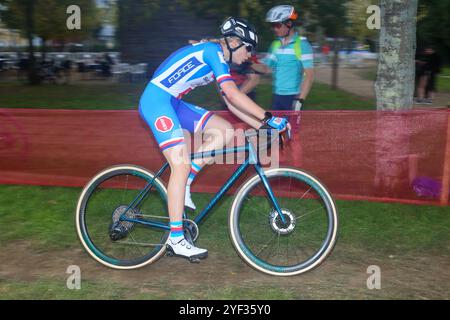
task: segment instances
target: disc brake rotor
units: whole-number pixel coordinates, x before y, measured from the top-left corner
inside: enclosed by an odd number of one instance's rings
[[[269,216],[269,222],[271,229],[275,232],[279,234],[285,235],[291,233],[294,229],[296,224],[296,220],[294,216],[289,210],[285,209],[281,209],[285,222],[284,224],[279,214],[276,210],[272,211]]]

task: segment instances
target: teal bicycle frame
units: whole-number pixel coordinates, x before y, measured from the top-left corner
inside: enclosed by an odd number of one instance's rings
[[[285,218],[281,211],[280,207],[262,167],[260,163],[258,153],[248,139],[246,139],[246,144],[243,146],[226,149],[215,150],[192,154],[190,159],[209,158],[220,155],[245,152],[246,156],[245,160],[210,201],[206,206],[193,220],[197,225],[204,220],[218,202],[226,193],[246,170],[252,165],[263,182],[264,188],[273,206],[276,210],[283,223],[285,223]],[[137,207],[150,191],[152,189],[154,180],[162,175],[169,166],[168,162],[166,162],[155,175],[155,176],[144,188],[140,193],[132,202],[121,216],[119,220],[142,224],[149,227],[153,227],[167,230],[167,231],[171,230],[169,224],[165,224],[160,222],[141,219],[130,218],[125,215],[132,208]],[[271,141],[268,141],[267,146],[269,150]],[[183,214],[183,218],[187,218],[185,211]]]

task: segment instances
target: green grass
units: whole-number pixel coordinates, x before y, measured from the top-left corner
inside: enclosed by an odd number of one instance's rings
[[[436,83],[436,88],[438,93],[450,93],[450,67],[444,67],[441,73],[437,76]],[[377,69],[375,68],[368,68],[370,69],[365,69],[360,71],[360,75],[362,79],[368,80],[375,81],[377,76]]]
[[[120,84],[108,82],[98,83],[91,83],[87,82],[80,84],[60,85],[46,84],[39,86],[33,86],[21,85],[17,83],[4,83],[0,84],[0,108],[37,108],[60,109],[138,109],[139,98],[145,88],[145,84]]]
[[[305,104],[305,110],[375,110],[375,100],[354,95],[341,90],[333,90],[329,85],[316,83],[313,88]]]
[[[45,84],[41,86],[26,86],[15,83],[0,83],[0,108],[38,108],[61,109],[137,109],[140,97],[146,84],[120,84],[108,82],[100,82],[92,83],[87,82],[78,84],[58,85]],[[333,90],[327,85],[315,83],[304,109],[311,110],[357,109],[375,109],[375,102],[338,90]],[[218,94],[214,85],[197,88],[185,97],[186,101],[206,108],[210,110],[224,109],[220,102]],[[272,96],[271,84],[264,80],[257,88],[257,102],[265,108],[270,109]]]
[[[371,67],[369,68],[365,68],[358,71],[359,75],[362,79],[372,81],[376,81],[377,75],[377,68],[375,67]]]
[[[338,207],[340,211],[341,225],[339,242],[373,251],[411,253],[431,253],[439,255],[450,250],[450,242],[448,236],[450,229],[450,220],[448,216],[449,208],[447,207],[394,204],[363,202],[357,201],[338,201]]]
[[[76,245],[77,238],[74,232],[74,221],[73,216],[77,198],[78,189],[64,189],[45,187],[0,186],[0,219],[2,222],[0,228],[0,242],[5,243],[16,240],[30,240],[34,242],[37,248],[47,248],[51,249],[72,247]]]
[[[443,67],[441,71],[441,74],[439,75],[450,76],[450,66],[446,66],[448,67]]]
[[[436,83],[437,88],[437,92],[444,93],[450,93],[450,67],[447,66],[442,68],[440,73],[437,78],[437,85]]]

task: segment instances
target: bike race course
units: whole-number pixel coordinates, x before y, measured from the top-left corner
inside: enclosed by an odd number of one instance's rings
[[[337,201],[341,220],[340,237],[332,254],[319,268],[305,274],[293,277],[275,277],[266,275],[252,269],[237,256],[228,238],[227,223],[227,212],[231,203],[231,198],[227,198],[200,227],[199,245],[209,249],[209,257],[197,265],[180,258],[164,257],[152,265],[129,271],[112,270],[103,266],[88,256],[77,239],[74,224],[74,208],[80,189],[72,188],[1,186],[0,193],[8,195],[13,202],[2,197],[2,231],[0,237],[3,247],[0,253],[0,297],[20,299],[449,299],[450,279],[448,271],[450,267],[448,232],[450,228],[447,208],[443,207],[342,201]],[[66,283],[69,276],[66,272],[70,265],[78,265],[81,270],[81,290],[69,290]],[[381,273],[381,289],[367,289],[367,279],[372,275],[366,272],[372,265],[379,266]],[[194,194],[194,201],[201,206],[206,203],[210,195]]]

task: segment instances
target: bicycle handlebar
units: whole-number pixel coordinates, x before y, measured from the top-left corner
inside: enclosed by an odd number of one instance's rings
[[[289,141],[290,140],[292,139],[291,131],[292,130],[287,128],[286,130],[282,131],[281,132],[267,125],[265,125],[258,129],[251,129],[246,131],[245,134],[246,139],[250,142],[249,139],[253,137],[257,137],[258,138],[258,142],[257,146],[259,150],[270,149],[272,144],[275,140],[278,137],[280,141],[280,145],[283,146],[283,140],[282,134],[286,132]],[[259,143],[259,139],[261,135],[263,132],[265,137],[270,137],[270,139],[266,139],[266,143],[264,147],[261,148],[260,144]],[[272,132],[275,131],[276,133]]]

